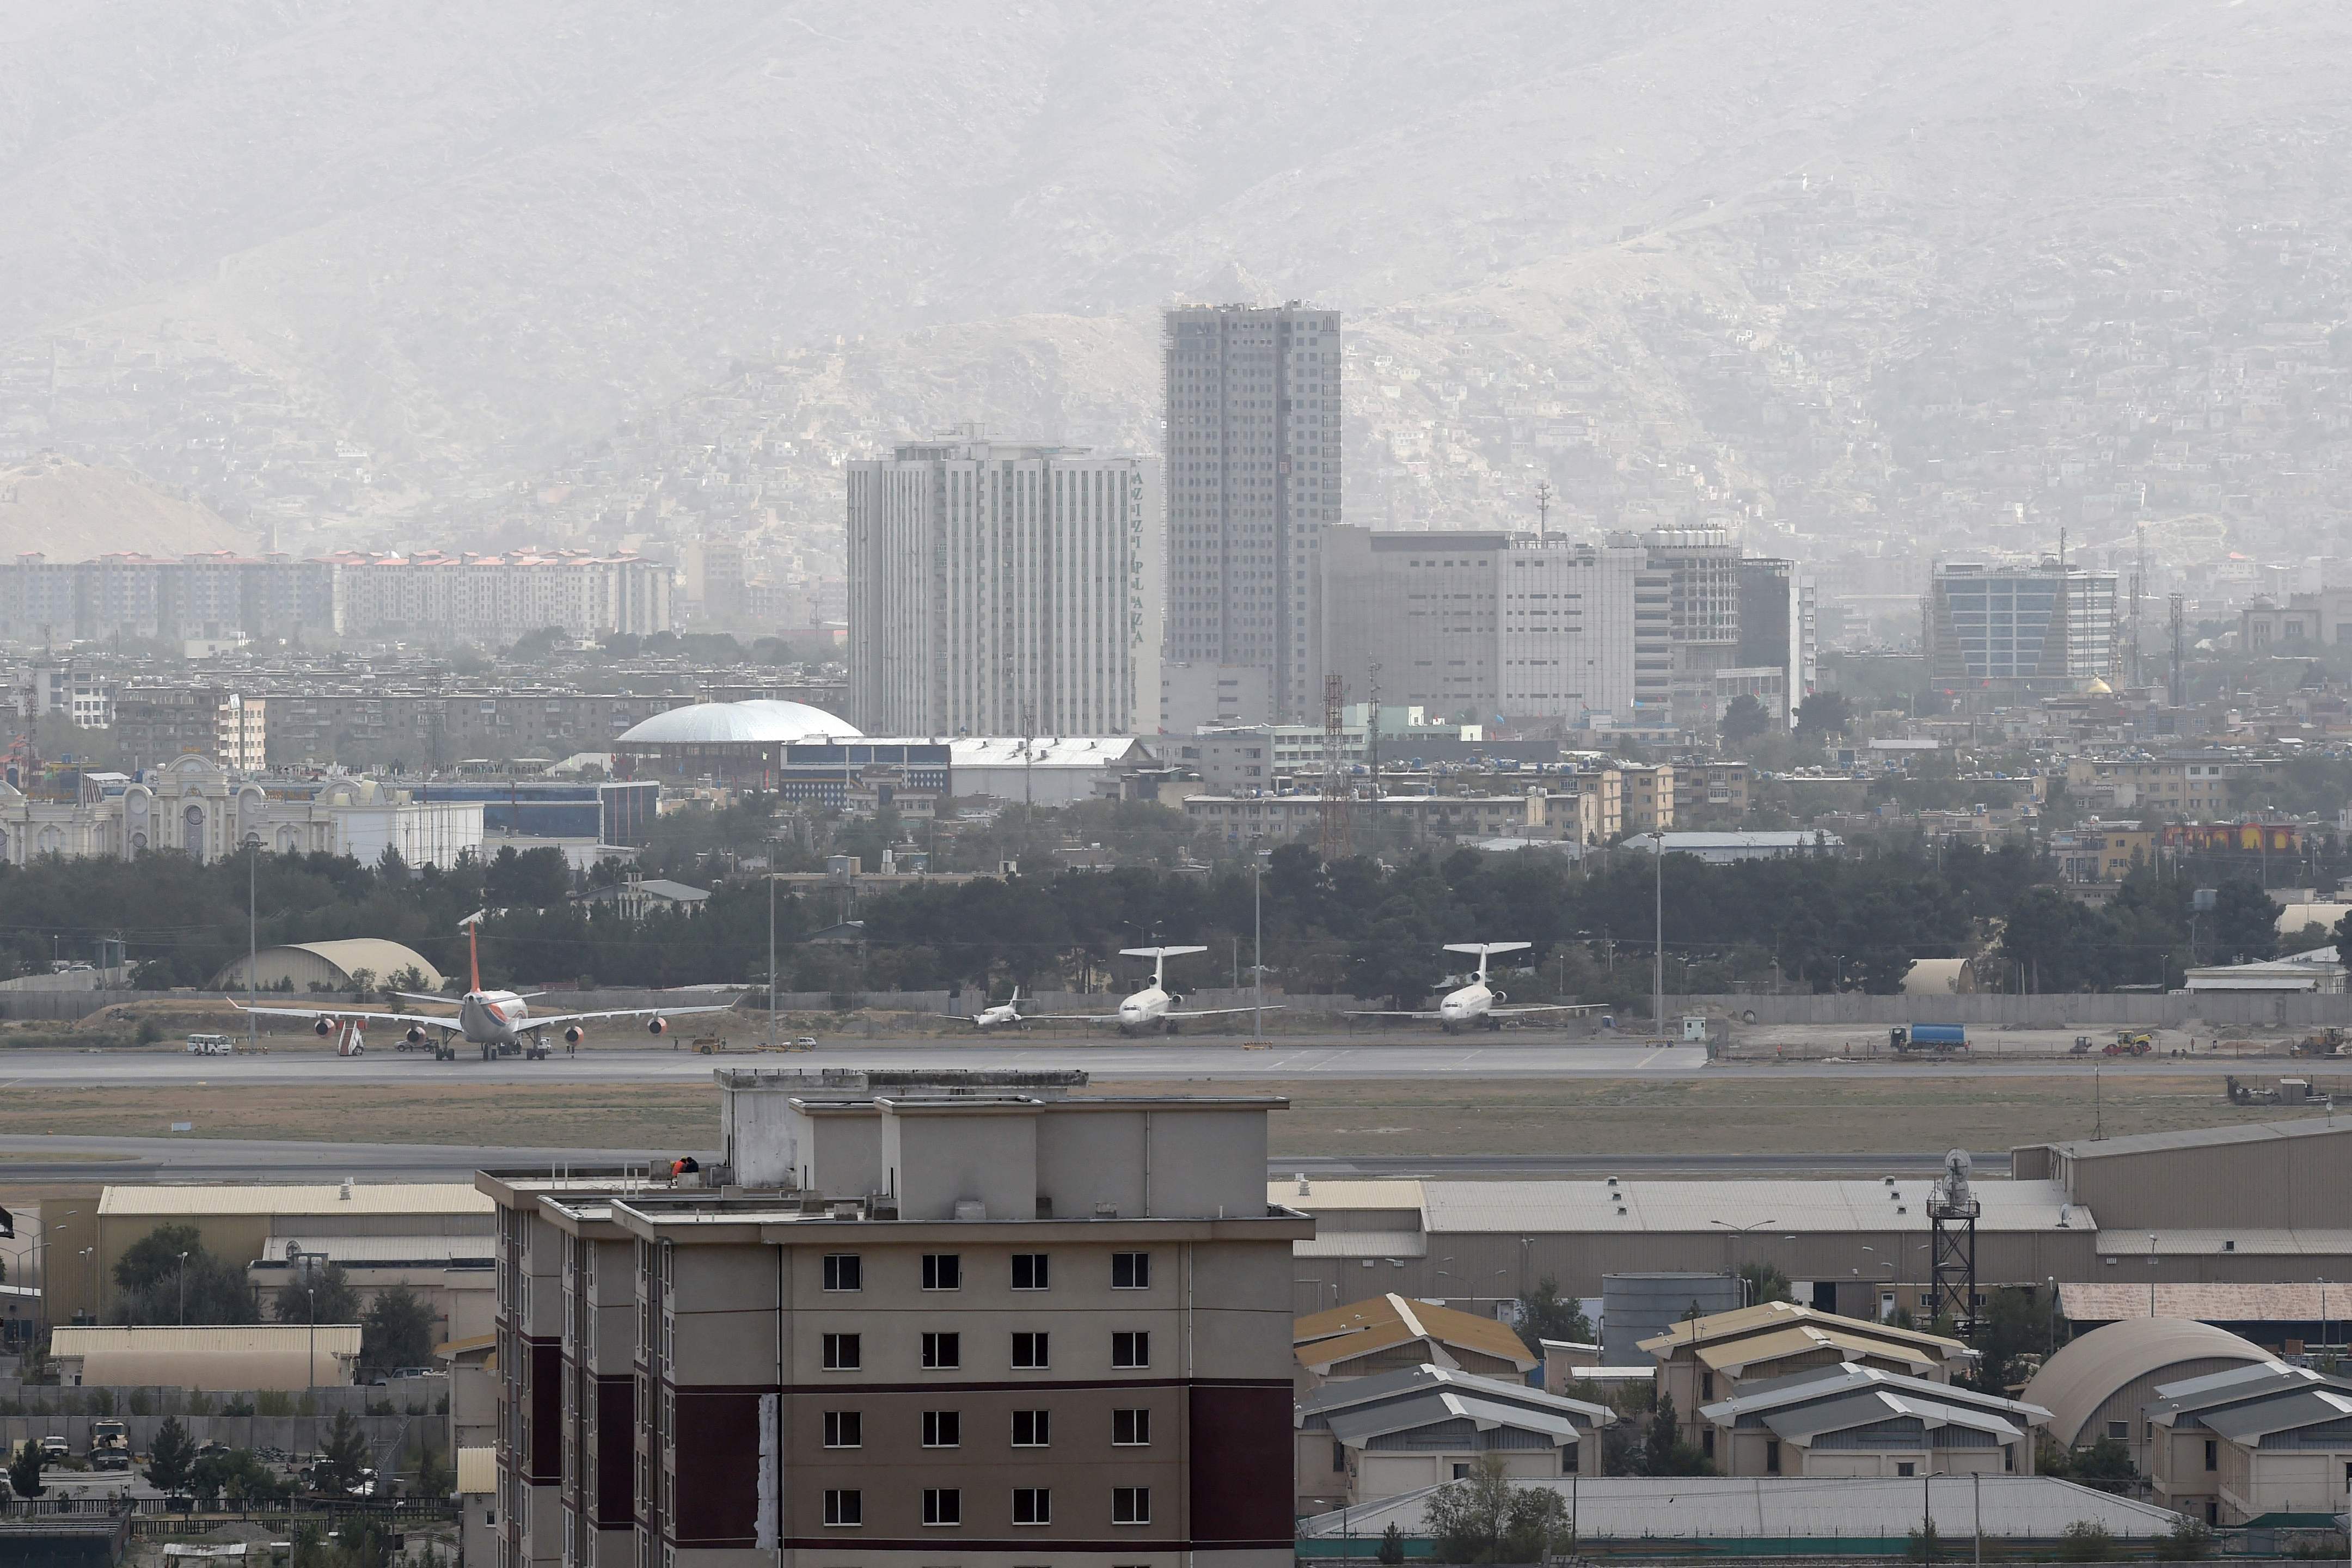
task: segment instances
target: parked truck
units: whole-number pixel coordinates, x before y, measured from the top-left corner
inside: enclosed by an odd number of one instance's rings
[[[120,1420],[100,1419],[91,1422],[91,1447],[88,1460],[93,1471],[113,1470],[127,1471],[131,1468],[131,1457],[125,1423]]]
[[[1903,1053],[1924,1051],[1945,1052],[1967,1048],[1965,1026],[1958,1024],[1913,1024],[1906,1026],[1896,1026],[1890,1029],[1889,1043],[1893,1050]]]

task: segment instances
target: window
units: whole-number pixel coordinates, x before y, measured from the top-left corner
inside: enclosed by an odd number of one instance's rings
[[[960,1446],[960,1412],[952,1410],[922,1412],[922,1446],[926,1447],[954,1447]]]
[[[824,1495],[824,1521],[826,1526],[842,1527],[862,1525],[862,1491],[852,1489],[827,1489]]]
[[[1012,1522],[1016,1525],[1045,1525],[1051,1522],[1050,1488],[1015,1488],[1012,1494]]]
[[[1011,1442],[1013,1447],[1047,1447],[1050,1442],[1050,1411],[1042,1410],[1014,1410],[1011,1415]]]
[[[1148,1289],[1150,1283],[1150,1255],[1146,1252],[1113,1252],[1111,1258],[1113,1289]]]
[[[1150,1365],[1150,1336],[1148,1331],[1115,1331],[1112,1337],[1112,1365],[1116,1368],[1142,1368]]]
[[[822,1258],[822,1289],[829,1292],[862,1290],[862,1260],[858,1254],[828,1254]]]
[[[1897,1476],[1901,1478],[1908,1478],[1916,1474],[1916,1463],[1911,1461],[1898,1461],[1897,1466]]]
[[[1781,1473],[1780,1447],[1778,1441],[1768,1439],[1765,1445],[1766,1473],[1775,1475]]]
[[[2218,1470],[2218,1440],[2209,1439],[2203,1443],[2203,1467],[2206,1471],[2212,1472]]]
[[[960,1367],[960,1332],[926,1332],[921,1335],[921,1363],[925,1368],[940,1369],[952,1369]]]
[[[1145,1487],[1115,1487],[1113,1490],[1113,1507],[1112,1522],[1116,1525],[1142,1525],[1150,1523],[1150,1489]]]
[[[961,1261],[959,1254],[926,1254],[921,1257],[921,1288],[925,1290],[953,1290],[961,1289]]]
[[[1712,1461],[1716,1451],[1716,1432],[1711,1426],[1702,1431],[1702,1454],[1706,1458]]]
[[[2106,1425],[2106,1435],[2109,1438],[2127,1441],[2129,1436],[2129,1424],[2127,1420],[2111,1420]]]
[[[1700,1395],[1702,1400],[1712,1400],[1714,1396],[1714,1373],[1710,1371],[1702,1371]]]
[[[826,1333],[822,1336],[823,1368],[826,1370],[857,1370],[861,1365],[861,1350],[860,1336],[853,1333]]]
[[[856,1448],[862,1446],[862,1414],[857,1411],[825,1411],[823,1416],[824,1446],[828,1448]]]
[[[1012,1288],[1015,1290],[1044,1290],[1048,1289],[1049,1275],[1048,1254],[1013,1254],[1012,1262]]]
[[[1465,1479],[1469,1476],[1470,1466],[1464,1462],[1455,1462],[1451,1465],[1451,1479]]]
[[[1150,1410],[1143,1408],[1113,1410],[1113,1442],[1115,1446],[1148,1446],[1150,1442]]]
[[[1045,1332],[1014,1332],[1012,1337],[1012,1365],[1018,1369],[1042,1369],[1049,1366],[1049,1335]]]
[[[922,1495],[922,1523],[927,1526],[955,1526],[961,1524],[961,1491],[957,1489],[924,1489]]]
[[[1346,1472],[1347,1451],[1343,1443],[1335,1439],[1332,1444],[1331,1452],[1332,1462],[1331,1468],[1335,1475]]]

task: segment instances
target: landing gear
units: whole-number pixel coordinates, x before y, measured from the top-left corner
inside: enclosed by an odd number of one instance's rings
[[[494,1043],[485,1042],[480,1047],[483,1060],[488,1061],[494,1060],[498,1053],[498,1048]]]
[[[1181,1025],[1179,1021],[1172,1019],[1167,1020],[1165,1033],[1171,1037],[1179,1035],[1181,1031]]]

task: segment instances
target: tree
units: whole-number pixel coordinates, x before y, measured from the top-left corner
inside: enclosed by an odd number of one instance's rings
[[[322,1448],[321,1468],[336,1491],[342,1492],[357,1482],[372,1456],[359,1423],[347,1408],[337,1413]]]
[[[2121,1494],[2130,1491],[2139,1479],[2126,1442],[2111,1437],[2101,1437],[2090,1447],[2074,1454],[2068,1467],[2070,1478],[2082,1484],[2106,1492]]]
[[[1392,1520],[1385,1528],[1377,1552],[1377,1562],[1384,1568],[1400,1568],[1405,1560],[1404,1542],[1399,1524]]]
[[[2095,1520],[2084,1519],[2070,1522],[2063,1531],[2060,1550],[2061,1561],[2089,1563],[2107,1563],[2115,1560],[2116,1541],[2104,1524]]]
[[[2213,1531],[2203,1521],[2184,1515],[2175,1521],[2168,1534],[2158,1545],[2157,1554],[2159,1561],[2189,1562],[2200,1561],[2210,1556],[2214,1547]]]
[[[191,1225],[166,1225],[156,1227],[128,1247],[114,1269],[118,1291],[113,1314],[116,1321],[130,1324],[247,1324],[258,1321],[250,1287],[241,1266],[213,1255],[203,1245],[200,1233]]]
[[[356,1293],[350,1286],[345,1269],[341,1265],[331,1263],[280,1288],[274,1303],[273,1315],[279,1323],[314,1323],[348,1324],[361,1321],[361,1311]]]
[[[404,1287],[395,1285],[379,1292],[362,1319],[362,1333],[360,1365],[363,1372],[383,1372],[427,1364],[432,1357],[437,1319],[427,1304]]]
[[[1982,1391],[1999,1394],[2018,1380],[2015,1358],[2029,1352],[2048,1352],[2064,1340],[2056,1332],[2053,1305],[2041,1287],[2003,1286],[1990,1291],[1972,1341],[1980,1356],[1976,1382]]]
[[[1776,1302],[1794,1302],[1792,1285],[1786,1273],[1771,1263],[1759,1260],[1742,1265],[1737,1273],[1743,1285],[1743,1302],[1750,1306]]]
[[[2225,961],[2233,958],[2262,960],[2274,956],[2278,943],[2276,923],[2284,909],[2252,879],[2240,879],[2222,883],[2217,889],[2211,926],[2216,952]]]
[[[456,1474],[442,1458],[440,1451],[420,1437],[415,1484],[416,1494],[422,1499],[439,1500],[447,1498],[455,1489]]]
[[[1718,732],[1727,745],[1738,748],[1770,727],[1770,716],[1753,695],[1741,694],[1729,704],[1718,725]]]
[[[38,1498],[46,1489],[41,1479],[43,1458],[37,1442],[27,1439],[10,1461],[8,1471],[9,1483],[16,1495],[24,1498]]]
[[[1931,1517],[1923,1517],[1921,1524],[1908,1531],[1906,1558],[1909,1562],[1923,1564],[1932,1564],[1939,1559],[1939,1533]]]
[[[1532,1291],[1520,1298],[1517,1332],[1531,1352],[1541,1356],[1543,1340],[1591,1343],[1594,1342],[1593,1328],[1578,1299],[1560,1297],[1556,1278],[1547,1276],[1540,1279]]]
[[[1851,700],[1840,691],[1817,692],[1801,701],[1796,715],[1798,731],[1819,738],[1843,734],[1853,721]]]
[[[1440,1561],[1454,1563],[1528,1563],[1543,1560],[1565,1542],[1568,1522],[1565,1499],[1548,1488],[1520,1489],[1508,1480],[1501,1455],[1482,1455],[1469,1476],[1447,1484],[1427,1498],[1423,1513]]]
[[[177,1416],[165,1416],[151,1440],[148,1476],[151,1483],[167,1493],[179,1491],[187,1479],[194,1446]]]

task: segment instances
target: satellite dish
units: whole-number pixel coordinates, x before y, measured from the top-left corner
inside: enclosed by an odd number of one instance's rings
[[[1957,1182],[1966,1183],[1972,1172],[1972,1158],[1966,1150],[1955,1148],[1948,1152],[1944,1162],[1948,1176]]]

